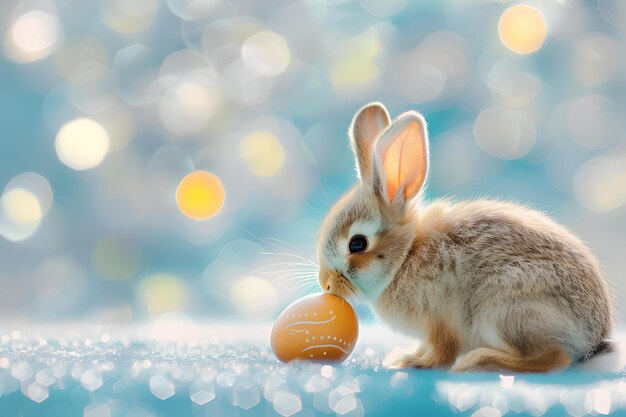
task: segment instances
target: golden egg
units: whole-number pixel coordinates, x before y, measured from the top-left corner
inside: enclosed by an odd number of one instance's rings
[[[356,315],[351,305],[344,299],[329,293],[318,293],[301,298],[290,305],[280,314],[273,327],[271,337],[271,344],[273,352],[280,361],[285,363],[294,360],[310,360],[336,362],[341,362],[349,356],[355,346],[358,336],[358,324]]]

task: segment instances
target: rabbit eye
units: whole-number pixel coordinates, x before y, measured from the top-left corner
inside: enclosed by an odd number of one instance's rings
[[[352,237],[349,243],[349,249],[350,253],[355,253],[364,251],[367,247],[367,239],[365,236],[359,235],[355,235],[357,236]]]

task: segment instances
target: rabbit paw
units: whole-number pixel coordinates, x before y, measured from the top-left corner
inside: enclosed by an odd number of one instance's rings
[[[414,354],[405,354],[388,361],[386,359],[384,364],[386,368],[391,369],[416,368],[429,368],[434,367],[428,361],[423,358],[415,356]]]
[[[418,351],[410,353],[400,352],[394,351],[389,354],[383,362],[384,366],[389,369],[418,368],[432,368],[437,367],[436,362],[432,360],[432,355],[427,355],[425,352],[429,351],[422,346]]]

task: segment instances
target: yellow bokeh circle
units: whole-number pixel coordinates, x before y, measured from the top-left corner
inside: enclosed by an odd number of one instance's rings
[[[498,25],[499,36],[502,43],[509,49],[518,54],[528,54],[536,51],[541,48],[546,38],[547,32],[546,24],[543,16],[540,11],[533,7],[526,5],[515,5],[505,10],[501,16]]]
[[[285,161],[285,154],[282,146],[277,137],[270,133],[262,131],[258,131],[245,136],[240,143],[240,155],[254,175],[260,177],[271,177],[281,170]]]
[[[225,193],[223,185],[220,179],[215,175],[209,172],[200,170],[190,173],[181,180],[176,191],[176,199],[178,207],[183,214],[192,219],[197,220],[205,220],[214,216],[219,213],[223,205],[225,197]]]
[[[183,283],[175,276],[169,274],[159,273],[146,277],[139,285],[139,294],[143,301],[148,312],[153,316],[157,316],[161,314],[176,311],[184,310],[187,302],[187,291]]]

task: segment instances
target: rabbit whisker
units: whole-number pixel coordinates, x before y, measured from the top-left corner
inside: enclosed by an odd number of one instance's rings
[[[295,273],[309,274],[313,275],[318,273],[318,269],[307,269],[293,268],[293,269],[271,270],[256,271],[256,273],[255,274],[268,276],[269,275],[275,275]]]
[[[263,255],[284,256],[288,256],[299,259],[300,260],[304,262],[310,262],[313,266],[314,262],[314,261],[311,260],[295,254],[284,252],[268,252],[264,251],[259,253]]]
[[[264,237],[263,240],[278,247],[282,249],[293,250],[297,253],[305,256],[308,254],[303,253],[300,248],[299,248],[294,245],[279,239],[270,237]]]
[[[299,248],[292,244],[280,239],[268,236],[260,238],[264,241],[277,247],[279,247],[285,249],[292,249],[296,251],[297,252],[299,252]]]
[[[305,288],[309,286],[312,286],[316,283],[312,281],[307,281],[299,282],[301,281],[297,281],[295,282],[291,282],[285,287],[293,289],[304,288]]]
[[[305,286],[299,286],[287,288],[283,289],[278,292],[282,295],[284,295],[297,294],[298,296],[313,293],[316,288],[320,289],[314,285],[310,284],[309,284]]]
[[[277,277],[273,280],[277,281],[288,282],[292,281],[313,282],[313,281],[317,282],[317,276],[310,276],[296,275],[293,275],[289,276]]]
[[[251,273],[255,273],[261,271],[276,267],[287,266],[293,266],[314,269],[318,268],[317,267],[316,265],[312,265],[307,263],[299,262],[280,262],[272,264],[260,266],[251,271]]]
[[[264,242],[282,250],[295,251],[302,260],[307,261],[315,261],[311,259],[306,259],[309,255],[304,253],[296,246],[282,240],[270,237],[260,237],[256,235],[249,230],[246,230],[246,232],[260,242]],[[292,254],[288,254],[292,256],[297,256]],[[287,255],[286,253],[282,255]]]
[[[332,206],[332,205],[328,196],[323,186],[317,176],[312,173],[311,174],[312,176],[316,181],[326,200],[329,210]]]
[[[323,217],[323,213],[322,213],[314,206],[306,202],[302,201],[289,199],[285,199],[285,201],[289,201],[289,202],[301,204],[312,209],[321,217]]]
[[[305,269],[299,268],[301,269],[285,269],[281,270],[263,271],[258,274],[263,275],[268,275],[286,273],[302,272],[305,273],[316,273],[318,269]]]
[[[318,285],[316,279],[315,281],[311,280],[307,280],[309,281],[301,281],[291,282],[290,285],[291,288],[297,288],[311,286]]]

